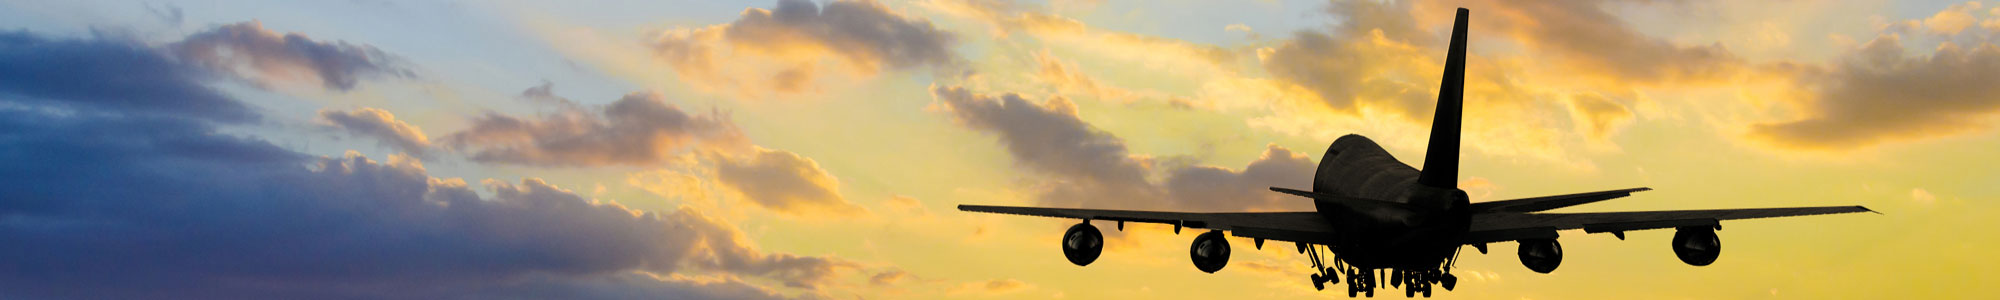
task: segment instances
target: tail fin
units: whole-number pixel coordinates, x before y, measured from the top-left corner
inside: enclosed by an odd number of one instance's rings
[[[1463,7],[1456,10],[1456,17],[1443,77],[1425,159],[1418,182],[1427,186],[1447,188],[1455,188],[1459,164],[1463,101],[1463,95],[1466,39],[1469,11]]]

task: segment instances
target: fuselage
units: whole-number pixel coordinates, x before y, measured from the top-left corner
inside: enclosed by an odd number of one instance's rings
[[[1358,135],[1347,135],[1336,140],[1329,148],[1318,168],[1313,185],[1314,192],[1319,193],[1382,201],[1385,205],[1345,205],[1334,202],[1317,202],[1317,211],[1336,227],[1333,249],[1344,263],[1363,268],[1431,269],[1437,267],[1453,254],[1460,245],[1459,238],[1466,232],[1470,222],[1469,201],[1464,192],[1456,188],[1427,186],[1418,183],[1419,170],[1397,160],[1372,140]]]

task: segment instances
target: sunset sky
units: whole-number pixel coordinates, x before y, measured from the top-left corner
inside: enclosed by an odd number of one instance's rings
[[[1084,268],[1063,259],[1057,242],[1070,220],[964,213],[959,204],[1199,211],[1310,211],[1310,200],[1268,192],[1267,186],[1309,188],[1315,164],[1333,139],[1346,134],[1366,135],[1420,169],[1454,8],[1471,10],[1461,184],[1475,202],[1635,187],[1655,190],[1560,212],[1863,205],[1882,213],[1724,222],[1722,257],[1711,266],[1691,267],[1674,258],[1664,229],[1613,236],[1563,231],[1567,260],[1551,275],[1522,267],[1511,243],[1494,244],[1489,255],[1462,249],[1456,291],[1436,290],[1441,299],[1917,299],[1990,297],[2000,259],[2000,146],[2000,1],[1120,1],[1116,0],[396,1],[0,1],[0,215],[0,298],[9,299],[1128,299],[1339,299],[1345,286],[1313,291],[1308,260],[1282,241],[1254,251],[1249,240],[1232,238],[1237,256],[1215,275],[1196,271],[1184,250],[1194,236],[1160,225],[1098,223],[1110,237],[1103,258]]]

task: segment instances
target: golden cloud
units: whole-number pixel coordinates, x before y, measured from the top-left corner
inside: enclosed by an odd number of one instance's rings
[[[416,127],[396,119],[392,114],[385,110],[374,108],[362,107],[350,111],[330,110],[321,110],[318,114],[321,122],[345,131],[352,136],[373,138],[388,146],[413,155],[425,155],[431,151],[431,141]]]

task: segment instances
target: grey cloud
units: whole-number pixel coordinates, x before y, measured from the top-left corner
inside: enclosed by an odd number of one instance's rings
[[[1262,64],[1275,78],[1310,90],[1333,109],[1351,112],[1365,105],[1380,105],[1414,119],[1425,119],[1434,105],[1437,68],[1409,68],[1408,61],[1440,62],[1448,32],[1433,32],[1420,26],[1414,13],[1428,12],[1409,2],[1340,1],[1327,10],[1341,22],[1329,29],[1300,31],[1270,51]],[[1745,63],[1720,46],[1681,46],[1641,33],[1605,10],[1601,2],[1583,1],[1544,1],[1524,2],[1465,1],[1435,4],[1439,7],[1471,6],[1472,38],[1510,37],[1542,59],[1560,66],[1626,84],[1647,84],[1712,81],[1736,73]],[[1508,78],[1518,71],[1474,68],[1468,79],[1518,90]],[[1482,94],[1492,99],[1526,99],[1519,90]],[[1439,14],[1423,16],[1448,21],[1448,12]],[[1493,65],[1479,63],[1479,51],[1473,50],[1474,65]]]
[[[2000,113],[2000,84],[1993,84],[1993,78],[2000,78],[2000,46],[1989,42],[1981,42],[1968,46],[1947,43],[1925,56],[1907,57],[1897,35],[1886,35],[1873,40],[1854,52],[1847,54],[1838,65],[1827,69],[1810,66],[1789,66],[1810,93],[1801,105],[1806,116],[1796,120],[1752,125],[1750,136],[1787,147],[1807,149],[1840,150],[1869,146],[1887,142],[1953,135],[1991,128],[1990,119]]]
[[[1154,183],[1147,177],[1157,171],[1151,159],[1129,153],[1122,139],[1093,127],[1077,117],[1076,106],[1058,97],[1038,106],[1012,93],[996,97],[976,94],[959,87],[934,87],[931,92],[963,126],[997,135],[1018,165],[1042,175],[1046,185],[1040,199],[1043,204],[1076,207],[1129,209],[1198,209],[1205,210],[1288,209],[1309,207],[1309,202],[1291,201],[1267,190],[1271,186],[1306,186],[1316,166],[1308,157],[1274,145],[1269,147],[1263,156],[1240,171],[1221,167],[1197,165],[1165,168],[1165,183]]]
[[[1175,169],[1170,171],[1164,185],[1176,207],[1210,211],[1234,211],[1246,209],[1310,209],[1310,202],[1297,197],[1271,192],[1268,187],[1281,187],[1300,188],[1309,187],[1317,166],[1308,156],[1276,145],[1269,145],[1263,155],[1239,171],[1215,166],[1193,166]]]
[[[397,65],[389,55],[371,46],[335,41],[327,42],[315,41],[299,33],[279,33],[263,28],[260,21],[252,21],[225,25],[191,35],[179,42],[168,46],[179,58],[218,71],[235,73],[244,77],[267,82],[295,75],[287,73],[302,70],[308,72],[327,89],[343,91],[353,89],[362,76],[414,77],[414,73]]]
[[[1062,183],[1045,200],[1054,204],[1075,205],[1127,199],[1153,199],[1157,192],[1146,179],[1151,164],[1144,159],[1131,156],[1122,140],[1079,120],[1074,104],[1060,97],[1051,98],[1046,104],[1031,103],[1016,94],[1008,93],[996,97],[976,94],[957,86],[939,86],[932,89],[932,96],[946,105],[956,120],[968,127],[997,135],[1019,165],[1031,170],[1053,175],[1052,179]]]
[[[1476,5],[1502,11],[1475,15],[1474,28],[1484,28],[1513,35],[1529,47],[1547,52],[1549,56],[1572,60],[1581,67],[1596,70],[1626,81],[1641,82],[1654,82],[1707,79],[1730,74],[1744,63],[1718,44],[1705,46],[1679,46],[1665,40],[1645,35],[1607,11],[1604,2],[1588,1],[1488,1]]]
[[[650,42],[656,55],[673,66],[681,78],[702,81],[707,84],[740,89],[800,92],[810,90],[818,76],[816,63],[796,61],[836,58],[866,75],[883,70],[904,70],[927,66],[942,74],[958,66],[961,59],[950,50],[957,39],[952,33],[934,27],[927,19],[899,15],[880,3],[869,0],[844,0],[829,2],[823,6],[804,0],[782,0],[771,10],[756,8],[746,9],[734,22],[704,28],[672,31],[662,34]],[[752,61],[788,63],[769,74],[748,75],[725,72],[722,65]],[[806,57],[785,57],[807,51]]]
[[[396,119],[394,115],[384,110],[374,108],[362,107],[350,111],[330,110],[321,110],[318,114],[321,120],[347,132],[351,135],[376,139],[394,148],[413,155],[423,156],[430,152],[431,143],[424,133],[416,127]]]
[[[524,119],[493,113],[476,118],[471,128],[445,136],[441,139],[455,148],[469,150],[474,161],[543,166],[588,166],[621,165],[641,166],[661,163],[696,145],[720,147],[745,147],[748,143],[738,128],[718,113],[702,115],[690,114],[666,102],[660,94],[642,92],[629,94],[603,108],[601,114],[584,111],[578,106],[565,108],[536,120]]]
[[[725,36],[729,41],[741,45],[770,45],[786,43],[783,39],[804,38],[832,49],[852,62],[861,65],[885,65],[891,68],[905,68],[923,65],[940,65],[952,63],[955,58],[949,49],[955,38],[952,34],[933,27],[927,20],[906,18],[895,13],[879,3],[867,0],[857,1],[844,0],[829,2],[822,7],[806,0],[780,0],[775,8],[768,11],[757,9],[746,10],[739,19],[731,23]]]

